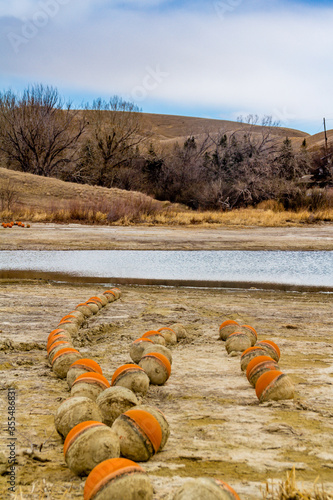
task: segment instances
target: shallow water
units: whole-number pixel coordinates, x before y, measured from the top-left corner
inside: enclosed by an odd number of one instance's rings
[[[105,279],[120,278],[146,280],[168,280],[204,282],[243,282],[252,284],[259,283],[310,286],[322,288],[333,287],[333,251],[137,251],[115,250],[87,251],[0,251],[0,271],[24,271],[61,274],[70,277],[101,278]]]

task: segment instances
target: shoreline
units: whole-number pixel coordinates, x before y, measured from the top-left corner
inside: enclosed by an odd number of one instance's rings
[[[211,228],[199,227],[141,226],[98,226],[74,224],[32,223],[31,228],[20,228],[14,226],[11,230],[0,228],[0,250],[254,250],[287,250],[292,251],[333,250],[333,224],[325,224],[302,227],[251,227],[243,228],[215,227]]]

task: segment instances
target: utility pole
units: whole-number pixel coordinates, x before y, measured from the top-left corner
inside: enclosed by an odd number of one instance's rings
[[[327,157],[328,153],[328,143],[326,127],[326,121],[324,117],[323,119],[324,128],[325,140],[325,154]]]

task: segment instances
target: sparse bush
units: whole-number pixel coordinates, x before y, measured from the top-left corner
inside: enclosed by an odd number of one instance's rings
[[[119,199],[116,200],[112,203],[107,216],[108,221],[112,223],[120,221],[123,219],[133,222],[139,222],[145,219],[145,217],[155,215],[161,211],[161,206],[158,202],[147,197],[143,195],[141,197],[137,197],[129,199],[128,198],[123,200]]]

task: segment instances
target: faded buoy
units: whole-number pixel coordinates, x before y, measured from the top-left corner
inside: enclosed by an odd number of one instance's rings
[[[225,347],[228,353],[229,354],[233,352],[243,352],[250,347],[251,347],[251,341],[249,337],[246,333],[236,332],[234,332],[229,335],[225,342]]]
[[[101,411],[96,403],[89,398],[85,397],[70,397],[61,403],[56,412],[54,418],[56,430],[61,437],[65,439],[70,430],[80,423],[89,420],[93,420],[103,422],[103,417]]]
[[[82,359],[75,361],[70,367],[67,374],[67,382],[70,390],[76,378],[83,373],[92,372],[101,373],[99,374],[103,375],[102,369],[97,362],[91,359],[87,358],[82,358]]]
[[[142,410],[131,409],[119,416],[112,425],[112,430],[118,435],[120,443],[120,451],[122,456],[139,462],[149,460],[160,448],[162,437],[162,431],[158,420],[149,412]]]
[[[51,331],[49,335],[48,336],[48,344],[49,342],[52,337],[61,333],[66,333],[64,329],[60,329],[58,328],[56,329]],[[69,336],[70,338],[70,336],[67,331],[68,338]]]
[[[64,443],[64,455],[66,463],[71,470],[77,475],[88,475],[95,466],[107,459],[120,457],[120,448],[119,439],[115,432],[103,423],[96,421],[85,421],[75,426],[68,434]]]
[[[88,308],[90,308],[90,309],[93,314],[97,314],[99,312],[100,308],[98,303],[94,300],[89,300],[85,302]]]
[[[280,369],[276,361],[274,361],[271,357],[267,356],[258,356],[250,361],[249,365],[248,363],[246,374],[249,381],[252,386],[255,387],[257,381],[262,374],[270,370],[280,370]]]
[[[177,336],[174,330],[168,327],[163,327],[156,330],[160,333],[161,333],[165,340],[166,344],[174,345],[177,344]]]
[[[246,349],[242,354],[240,360],[241,365],[241,369],[242,371],[246,371],[249,362],[254,358],[259,356],[263,356],[267,354],[265,350],[258,346],[254,346]]]
[[[105,295],[109,303],[113,302],[113,301],[117,300],[116,298],[116,294],[115,292],[111,290],[106,290],[108,291],[103,292],[103,295]]]
[[[226,483],[217,479],[211,478],[200,478],[196,479],[191,479],[185,482],[177,491],[173,499],[174,500],[240,500],[240,498],[233,488]]]
[[[186,338],[187,336],[187,332],[183,324],[179,323],[175,323],[169,326],[175,332],[177,337],[177,341],[179,341]]]
[[[90,473],[86,481],[84,489],[84,500],[120,500],[124,499],[137,500],[153,500],[153,488],[148,476],[145,472],[139,465],[132,461],[124,458],[116,458],[114,459],[109,459],[97,465]]]
[[[73,348],[63,348],[57,352],[54,356],[52,360],[52,369],[58,378],[66,378],[68,370],[72,363],[83,357],[82,356],[79,351]]]
[[[71,390],[71,396],[82,396],[87,397],[95,401],[100,393],[111,386],[108,381],[104,376],[99,373],[93,372],[88,372],[80,375],[75,379],[72,385]]]
[[[171,366],[169,360],[162,354],[156,352],[152,352],[144,355],[140,360],[139,364],[144,370],[148,376],[151,384],[156,385],[164,385],[170,376],[171,372]]]
[[[134,363],[138,363],[143,355],[144,349],[147,343],[148,344],[155,345],[152,340],[145,338],[139,338],[135,340],[131,343],[130,350],[130,356]]]
[[[111,382],[111,386],[122,386],[127,388],[133,391],[134,393],[139,394],[144,396],[147,392],[149,387],[149,377],[141,367],[137,365],[131,364],[126,364],[119,367],[113,374]]]
[[[239,329],[236,331],[240,331],[248,334],[251,341],[251,346],[253,346],[256,344],[257,340],[257,333],[255,329],[252,326],[248,325],[241,325]]]
[[[50,338],[47,343],[46,349],[48,353],[53,344],[60,341],[65,341],[71,343],[71,336],[65,332],[57,334],[56,334],[50,337]]]
[[[79,329],[79,325],[75,322],[69,319],[65,319],[67,320],[61,320],[58,325],[58,328],[64,329],[66,331],[71,335],[76,335]]]
[[[101,412],[103,418],[103,422],[110,427],[116,419],[123,413],[132,408],[138,405],[138,401],[133,391],[125,387],[119,386],[111,387],[106,389],[98,395],[96,402]]]
[[[85,315],[77,309],[72,311],[67,315],[70,316],[74,316],[77,320],[80,327],[85,320]]]
[[[226,341],[230,334],[234,333],[234,332],[238,331],[239,327],[239,323],[237,321],[231,320],[226,320],[220,325],[219,330],[219,336],[221,340]]]
[[[73,348],[73,345],[71,341],[67,340],[57,340],[56,342],[52,343],[49,347],[47,351],[48,361],[49,359],[49,363],[52,367],[53,360],[56,354],[56,353],[65,348]]]
[[[148,405],[139,405],[134,408],[133,409],[146,411],[156,418],[160,425],[162,433],[162,437],[160,446],[158,451],[162,450],[167,442],[168,439],[170,434],[170,429],[169,424],[163,412],[158,408],[154,406]]]
[[[82,313],[86,318],[89,317],[91,317],[93,314],[92,310],[88,306],[86,303],[81,303],[77,305],[75,309]]]
[[[294,399],[294,386],[292,382],[288,376],[280,371],[276,370],[277,371],[271,370],[262,374],[257,381],[255,388],[257,396],[260,402],[261,403],[266,401],[273,400]]]
[[[168,360],[171,365],[172,363],[172,353],[170,349],[164,346],[157,344],[149,343],[144,346],[144,350],[142,355],[140,359],[145,355],[154,352],[159,353],[165,356]]]
[[[89,298],[86,302],[89,304],[91,302],[93,302],[97,304],[99,309],[100,309],[104,306],[103,305],[102,299],[101,299],[97,296],[93,296]]]
[[[102,294],[103,295],[98,295],[97,297],[101,302],[103,307],[107,305],[108,303],[108,297],[107,299],[106,295]]]
[[[153,341],[155,344],[166,345],[166,342],[162,334],[157,331],[152,330],[147,332],[142,335],[142,338],[147,338]]]
[[[263,340],[259,342],[256,345],[261,347],[266,351],[269,356],[273,358],[276,362],[278,362],[280,358],[280,350],[276,343],[272,341],[268,340]]]

